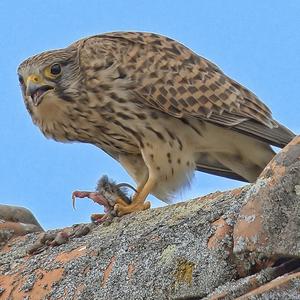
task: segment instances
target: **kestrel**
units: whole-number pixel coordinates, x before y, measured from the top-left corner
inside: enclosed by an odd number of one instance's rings
[[[244,181],[253,182],[275,154],[269,145],[284,147],[294,136],[291,131],[273,119],[270,110],[250,91],[223,73],[215,64],[200,56],[178,42],[158,34],[137,32],[114,32],[84,38],[63,49],[48,51],[34,56],[21,63],[18,69],[18,75],[25,103],[34,123],[38,126],[45,136],[63,142],[76,141],[96,145],[120,163],[137,183],[137,191],[133,198],[132,203],[118,202],[115,207],[119,215],[150,208],[150,203],[144,201],[150,193],[164,201],[168,200],[176,191],[188,182],[195,170]]]

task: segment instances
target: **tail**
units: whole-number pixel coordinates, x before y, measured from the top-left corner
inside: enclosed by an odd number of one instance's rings
[[[228,146],[226,151],[206,152],[197,153],[196,165],[196,169],[203,172],[246,182],[254,182],[272,158],[274,157],[275,153],[269,145],[246,136],[237,134],[237,138],[230,142],[232,151],[228,151]],[[229,140],[224,139],[224,143]]]
[[[239,124],[232,128],[232,129],[240,132],[249,136],[251,136],[269,144],[275,146],[282,148],[286,146],[296,135],[290,130],[281,124],[275,121],[277,125],[277,127],[270,128],[253,120],[248,120]]]

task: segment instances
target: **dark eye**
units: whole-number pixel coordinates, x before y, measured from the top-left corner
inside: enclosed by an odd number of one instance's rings
[[[22,76],[20,75],[18,75],[18,79],[20,84],[23,85],[24,84],[24,80]]]
[[[51,74],[54,75],[59,75],[61,72],[61,68],[60,64],[56,64],[58,63],[54,64],[53,64],[50,69]]]

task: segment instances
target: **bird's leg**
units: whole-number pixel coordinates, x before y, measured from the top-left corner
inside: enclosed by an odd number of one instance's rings
[[[116,203],[118,203],[113,207],[116,212],[118,216],[120,216],[131,213],[132,212],[142,211],[150,208],[150,202],[146,201],[145,203],[146,198],[149,194],[153,188],[155,186],[156,182],[155,178],[153,178],[149,177],[147,181],[144,185],[140,185],[137,189],[137,193],[133,196],[132,203],[130,204],[125,203],[122,199],[117,199]]]

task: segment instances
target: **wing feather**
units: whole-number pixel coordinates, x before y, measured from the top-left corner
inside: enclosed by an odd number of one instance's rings
[[[169,38],[155,34],[138,32],[117,32],[91,37],[83,42],[86,43],[97,44],[106,60],[113,60],[115,68],[120,68],[125,72],[127,81],[133,98],[136,102],[140,101],[141,105],[160,110],[177,118],[192,117],[203,119],[221,126],[229,127],[242,133],[253,136],[274,145],[283,146],[293,138],[294,134],[274,120],[268,107],[263,103],[250,91],[224,74],[217,66],[206,59],[196,54],[183,45]]]

